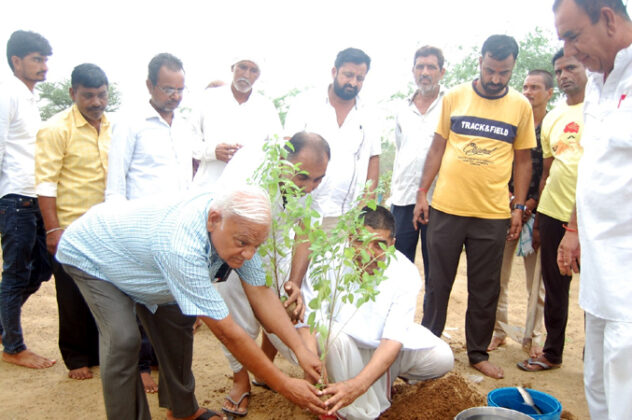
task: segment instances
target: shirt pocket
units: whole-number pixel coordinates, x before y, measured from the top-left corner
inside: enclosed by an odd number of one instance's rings
[[[620,106],[605,117],[603,126],[609,134],[608,137],[608,143],[614,150],[625,149],[629,150],[632,146],[632,134],[629,129],[626,129],[629,125],[630,120],[632,120],[632,96],[629,99],[622,102]]]

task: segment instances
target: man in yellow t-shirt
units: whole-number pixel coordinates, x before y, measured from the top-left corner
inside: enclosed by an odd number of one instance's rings
[[[500,273],[505,239],[517,239],[521,228],[525,199],[531,175],[530,149],[536,146],[532,109],[528,101],[519,93],[508,86],[518,53],[518,46],[514,38],[504,35],[491,35],[483,45],[480,60],[480,78],[455,88],[443,98],[442,112],[436,132],[424,166],[412,223],[428,223],[430,271],[422,324],[438,336],[442,334],[445,324],[448,303],[461,252],[465,244],[468,266],[468,307],[466,315],[466,343],[470,364],[485,375],[495,378],[503,378],[504,374],[501,368],[490,363],[487,348],[492,336],[500,287]],[[510,211],[508,184],[513,166],[515,209]],[[426,197],[427,191],[438,172],[438,178],[430,210]]]
[[[566,102],[553,109],[543,120],[541,136],[543,153],[543,174],[540,184],[541,196],[534,225],[534,238],[538,238],[541,245],[541,263],[545,295],[544,316],[547,335],[542,355],[518,363],[518,367],[527,371],[539,371],[561,366],[568,312],[570,282],[573,276],[561,274],[557,264],[557,250],[565,232],[564,226],[569,221],[575,205],[575,194],[578,165],[583,152],[580,142],[583,125],[583,105],[585,88],[587,81],[585,66],[573,56],[567,56],[561,48],[552,59],[558,86],[566,96]]]
[[[49,253],[54,257],[61,237],[65,229],[94,205],[104,201],[111,132],[110,124],[104,112],[108,102],[108,80],[102,69],[93,64],[80,64],[72,71],[70,95],[75,105],[49,119],[39,131],[36,138],[35,163],[36,191],[46,230],[46,243]],[[53,257],[53,266],[59,315],[59,346],[64,362],[69,370],[69,377],[79,380],[93,378],[90,367],[99,364],[98,343],[98,332],[93,316],[73,280],[63,269],[57,260]]]

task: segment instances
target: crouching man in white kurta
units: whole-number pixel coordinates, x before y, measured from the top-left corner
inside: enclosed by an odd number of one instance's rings
[[[370,301],[357,308],[353,303],[342,303],[335,316],[335,331],[340,331],[330,346],[326,359],[326,366],[330,384],[323,392],[332,395],[326,402],[331,414],[341,419],[375,419],[390,406],[390,392],[392,384],[398,376],[414,381],[425,380],[442,376],[453,368],[454,358],[450,346],[414,320],[415,308],[422,283],[418,270],[402,253],[396,251],[385,271],[385,278],[378,286],[379,293],[374,301]],[[380,243],[389,246],[394,244],[395,222],[388,209],[378,206],[375,211],[365,208],[364,223],[368,230],[376,234],[368,249],[376,259],[384,258]],[[377,268],[377,262],[366,269],[373,270]]]

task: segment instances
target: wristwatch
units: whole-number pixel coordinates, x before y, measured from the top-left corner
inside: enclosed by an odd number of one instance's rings
[[[526,205],[522,204],[514,204],[514,205],[513,209],[516,210],[516,209],[525,212],[527,208]]]

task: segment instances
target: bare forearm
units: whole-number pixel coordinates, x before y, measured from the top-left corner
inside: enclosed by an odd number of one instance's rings
[[[310,251],[309,249],[310,245],[309,241],[298,238],[300,239],[295,239],[295,244],[293,252],[289,281],[295,283],[299,288],[301,286],[309,265]]]
[[[44,223],[45,229],[48,231],[52,229],[60,227],[57,214],[56,203],[56,197],[38,196],[38,201],[40,209]]]
[[[514,181],[514,190],[515,202],[519,204],[525,204],[527,192],[532,172],[532,166],[530,150],[527,149],[523,150],[515,150],[514,155],[514,171],[513,175]]]
[[[363,389],[363,393],[378,379],[388,370],[397,357],[402,347],[402,344],[396,341],[383,339],[380,344],[367,364],[353,380],[357,381]]]
[[[373,191],[377,188],[379,177],[379,155],[375,155],[370,157],[369,162],[367,174],[367,181],[372,181],[368,191]]]
[[[570,219],[567,225],[569,227],[572,229],[578,230],[577,229],[578,225],[577,220],[577,213],[575,205],[571,214],[571,215]]]
[[[553,160],[552,156],[548,158],[544,158],[543,161],[543,168],[542,175],[540,180],[539,189],[539,193],[538,197],[541,198],[542,196],[542,192],[546,184],[546,182],[550,173],[550,169],[552,165]]]
[[[326,388],[325,393],[333,396],[326,403],[329,410],[329,414],[332,414],[341,408],[350,404],[367,391],[372,384],[388,370],[398,355],[401,348],[401,343],[390,340],[382,340],[380,344],[365,367],[353,378],[332,384]]]
[[[447,142],[443,137],[435,133],[431,146],[427,154],[423,169],[419,187],[427,192],[436,176],[439,171]]]
[[[253,286],[242,281],[243,287],[256,317],[267,331],[275,334],[296,353],[306,349],[304,345],[286,313],[279,299],[270,288],[263,286]]]

